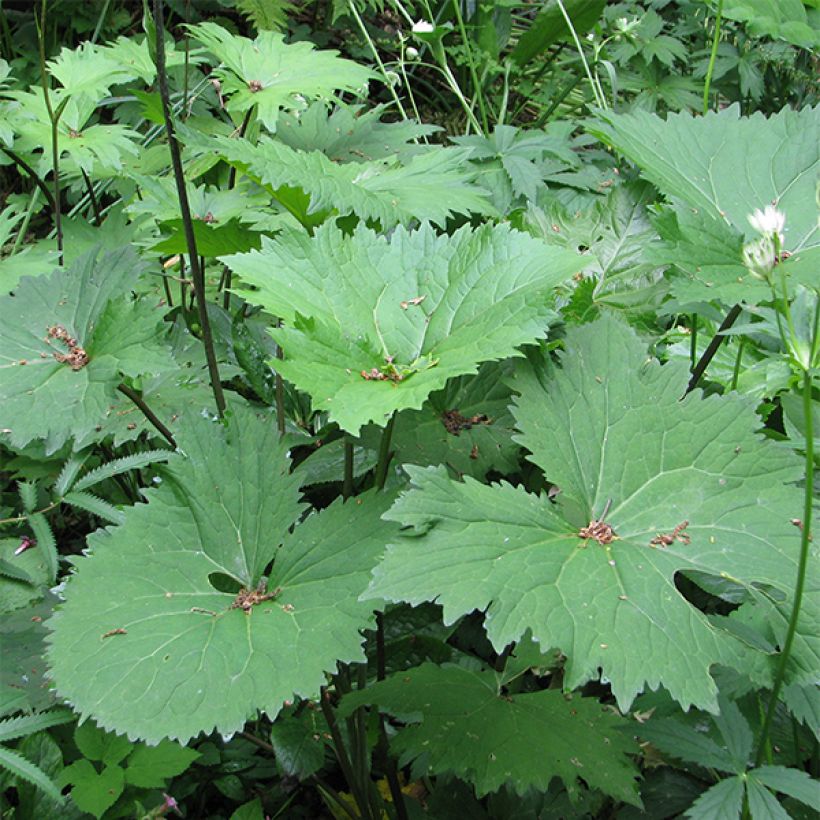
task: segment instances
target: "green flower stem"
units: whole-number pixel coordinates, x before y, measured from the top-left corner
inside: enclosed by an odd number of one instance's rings
[[[392,453],[390,449],[393,430],[396,416],[396,412],[394,412],[383,432],[380,443],[377,466],[375,471],[374,484],[377,490],[383,490],[386,481],[387,472]]]
[[[555,0],[573,38],[577,51],[581,60],[597,106],[605,110],[608,108],[605,98],[600,97],[591,71],[578,35],[566,10],[562,0]]]
[[[154,0],[154,11],[156,34],[156,61],[157,75],[165,125],[180,208],[189,255],[189,261],[199,318],[211,385],[219,417],[223,418],[226,405],[220,380],[206,300],[204,271],[199,264],[199,260],[183,170],[179,145],[176,138],[170,107],[170,97],[166,69],[164,35],[163,0]]]
[[[466,51],[468,67],[475,92],[475,99],[477,99],[482,127],[482,133],[486,136],[489,132],[489,127],[484,98],[473,58],[473,51],[468,40],[466,29],[461,11],[459,0],[453,0],[453,6],[460,34]]]
[[[368,32],[363,20],[360,16],[353,0],[348,0],[348,7],[372,53],[375,60],[384,79],[385,84],[404,120],[408,119],[407,114],[391,82],[388,74],[383,62],[373,41]]]
[[[690,368],[693,369],[697,361],[697,346],[698,324],[698,313],[693,313],[691,317],[690,340]]]
[[[715,65],[721,30],[723,4],[723,0],[718,0],[714,32],[711,49],[710,57],[704,84],[702,112],[705,116],[709,109],[709,95],[711,83]]]
[[[37,30],[41,81],[44,99],[51,126],[51,141],[53,184],[54,192],[51,202],[53,207],[58,255],[58,260],[60,267],[64,265],[63,246],[62,217],[60,200],[59,139],[58,127],[60,118],[69,99],[67,96],[55,111],[52,105],[49,89],[49,81],[46,67],[45,46],[45,29],[47,5],[46,0],[42,0],[42,11],[39,20],[35,12],[35,22]]]
[[[797,575],[794,592],[794,598],[786,635],[781,652],[773,686],[765,718],[758,741],[755,759],[755,766],[761,765],[768,743],[772,723],[777,706],[796,632],[804,589],[808,560],[813,502],[814,472],[812,385],[813,370],[809,367],[803,371],[803,410],[805,430],[805,466],[804,507],[801,525],[801,541]]]
[[[737,389],[737,386],[742,359],[745,345],[745,336],[741,336],[738,344],[738,348],[735,360],[732,377],[730,388],[733,391]]]

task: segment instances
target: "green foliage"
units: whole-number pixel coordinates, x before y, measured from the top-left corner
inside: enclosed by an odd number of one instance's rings
[[[816,542],[818,320],[816,1],[723,0],[660,0],[464,3],[398,7],[364,0],[293,6],[286,0],[165,0],[165,26],[146,1],[141,21],[126,2],[4,6],[0,16],[0,424],[0,808],[2,817],[232,817],[484,818],[807,817],[820,800],[816,783],[820,612]],[[170,154],[164,110],[170,110],[182,155]],[[157,37],[165,39],[166,65],[157,67]]]
[[[561,777],[570,795],[578,791],[578,778],[610,795],[630,803],[638,803],[634,780],[635,770],[625,755],[635,751],[633,744],[620,730],[624,724],[592,699],[566,698],[557,690],[507,696],[502,691],[497,673],[473,671],[454,665],[423,664],[414,669],[399,673],[362,691],[347,696],[340,711],[342,715],[363,704],[375,704],[409,723],[392,743],[397,753],[407,760],[423,757],[428,773],[458,775],[473,783],[480,797],[508,782],[521,795],[531,788],[546,790],[552,777]]]
[[[254,291],[244,291],[248,298],[284,320],[288,326],[271,332],[286,353],[278,371],[303,390],[344,429],[354,433],[371,420],[382,426],[396,409],[419,408],[430,393],[443,387],[449,378],[477,371],[478,363],[513,355],[518,345],[535,339],[545,330],[554,314],[548,304],[551,291],[575,270],[577,257],[569,252],[547,248],[524,235],[501,229],[472,231],[465,227],[451,236],[436,237],[428,225],[410,233],[398,228],[389,241],[361,226],[349,238],[329,224],[310,237],[293,231],[263,245],[262,252],[226,258],[228,263]],[[299,281],[292,276],[299,269]]]
[[[262,30],[255,40],[239,37],[214,23],[206,22],[191,27],[190,32],[223,64],[213,72],[221,82],[228,110],[242,114],[256,108],[259,119],[271,131],[275,131],[279,110],[303,107],[298,96],[329,98],[338,90],[359,93],[374,75],[364,67],[338,57],[337,52],[316,50],[307,42],[285,44],[282,34]]]
[[[46,439],[47,452],[53,452],[71,438],[82,438],[103,419],[121,377],[163,372],[171,366],[171,360],[157,335],[158,311],[149,298],[134,300],[126,295],[144,269],[131,247],[99,256],[93,253],[84,256],[70,270],[56,272],[50,276],[23,279],[13,296],[0,297],[0,338],[3,350],[0,360],[4,375],[0,387],[0,427],[10,429],[11,445],[20,447],[35,438]],[[32,400],[37,402],[38,413],[28,413]]]
[[[521,442],[548,479],[561,489],[557,504],[508,485],[485,487],[474,481],[452,482],[440,469],[407,468],[414,488],[402,496],[387,517],[413,529],[410,537],[390,546],[370,588],[375,596],[412,603],[435,599],[444,606],[445,622],[487,606],[487,634],[498,652],[529,628],[543,647],[559,647],[567,656],[565,687],[574,688],[602,671],[624,710],[644,687],[663,684],[681,704],[716,710],[716,688],[708,672],[713,663],[745,666],[745,650],[731,636],[716,629],[675,589],[675,574],[686,569],[729,578],[748,587],[764,583],[788,593],[796,565],[793,530],[783,510],[799,510],[799,495],[786,485],[799,475],[800,465],[787,453],[747,432],[752,409],[736,398],[712,399],[707,425],[699,395],[678,401],[686,383],[686,372],[671,364],[662,368],[645,357],[643,344],[623,325],[607,317],[586,328],[569,330],[563,369],[523,366],[515,382],[520,395],[514,410]],[[613,529],[602,544],[587,532],[599,520]],[[640,657],[633,652],[635,635],[645,636]],[[739,544],[737,532],[755,533]]]
[[[729,224],[744,237],[754,236],[747,218],[753,211],[774,203],[786,215],[785,248],[796,250],[819,243],[816,219],[807,204],[814,201],[815,173],[818,162],[818,130],[820,126],[820,107],[796,112],[787,110],[767,118],[759,114],[741,119],[737,107],[697,118],[689,114],[670,115],[665,121],[645,113],[599,115],[602,124],[591,129],[639,166],[645,176],[664,193]]]
[[[321,218],[334,211],[341,215],[352,213],[365,220],[377,220],[384,229],[422,218],[443,226],[452,214],[487,213],[490,209],[484,190],[473,184],[475,173],[463,166],[470,152],[453,148],[433,148],[402,161],[396,157],[357,163],[336,164],[320,151],[298,152],[282,142],[263,137],[255,146],[243,139],[218,138],[201,144],[267,187],[303,223],[312,227],[310,218],[318,214]],[[290,189],[300,189],[304,194],[291,205]]]
[[[81,713],[90,714],[101,724],[153,742],[167,736],[187,740],[203,730],[236,731],[259,708],[273,717],[294,693],[312,697],[337,658],[352,662],[362,657],[358,630],[370,624],[373,608],[356,600],[380,551],[386,527],[378,518],[392,500],[386,495],[335,506],[299,525],[291,536],[286,532],[299,513],[297,476],[287,477],[286,446],[277,442],[276,429],[243,413],[223,431],[203,420],[182,432],[180,444],[185,454],[170,464],[162,487],[149,493],[149,503],[130,510],[122,527],[91,538],[92,555],[84,559],[66,587],[66,602],[53,622],[50,655],[60,693]],[[271,575],[262,574],[273,559]]]

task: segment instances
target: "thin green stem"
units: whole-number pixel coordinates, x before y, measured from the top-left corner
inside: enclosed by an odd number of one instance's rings
[[[734,364],[732,377],[730,387],[730,391],[735,391],[737,387],[742,360],[745,344],[745,336],[741,336],[738,343],[738,347]]]
[[[59,134],[58,130],[59,120],[68,98],[64,99],[56,112],[52,106],[49,88],[49,81],[46,64],[45,45],[45,30],[47,6],[47,0],[42,0],[42,7],[41,16],[39,21],[35,12],[35,21],[37,30],[41,84],[43,91],[44,100],[51,126],[51,141],[53,184],[53,196],[52,201],[54,216],[59,266],[64,265],[63,246],[62,217],[60,197],[59,152]]]
[[[556,0],[559,9],[569,29],[575,44],[578,53],[581,60],[597,106],[603,109],[608,109],[606,99],[600,97],[580,40],[570,17],[567,12],[562,0]]]
[[[90,43],[95,44],[101,32],[103,24],[107,15],[110,6],[111,0],[105,0],[103,7],[98,17],[91,39]]]
[[[357,9],[353,0],[348,0],[348,7],[370,49],[382,75],[386,86],[403,118],[403,119],[408,120],[407,114],[397,94],[379,54],[377,49]]]
[[[220,380],[211,327],[207,310],[204,271],[200,268],[192,219],[187,194],[180,150],[175,134],[170,107],[170,95],[166,70],[164,35],[164,19],[163,0],[153,0],[156,34],[156,60],[157,74],[164,119],[186,241],[189,252],[189,261],[201,328],[203,344],[209,371],[211,386],[219,417],[223,418],[226,405]]]
[[[354,468],[354,448],[353,443],[349,436],[346,436],[344,440],[344,463],[343,486],[343,498],[347,499],[351,497],[353,493]]]
[[[694,312],[691,316],[690,339],[690,370],[694,368],[697,361],[697,346],[698,324],[698,314]]]
[[[396,417],[396,413],[394,411],[383,432],[380,442],[378,458],[375,474],[374,485],[378,491],[383,489],[386,481],[389,463],[392,457],[391,446],[392,435]]]
[[[39,193],[42,191],[38,188],[32,192],[26,213],[23,220],[18,229],[15,238],[11,251],[9,255],[12,256],[17,253],[18,249],[24,240],[29,227],[30,221],[38,206]]]
[[[468,68],[473,83],[475,99],[477,99],[482,127],[482,133],[486,136],[489,132],[489,127],[487,114],[484,100],[482,87],[479,81],[473,58],[473,52],[469,42],[462,14],[459,0],[452,0],[452,4],[455,12],[457,23],[464,47],[466,51]]]
[[[714,31],[709,62],[704,84],[702,111],[703,115],[706,115],[709,109],[709,93],[715,65],[720,38],[723,7],[723,0],[718,0]]]
[[[581,75],[575,75],[565,86],[562,90],[552,101],[547,109],[543,112],[532,126],[533,129],[541,128],[549,119],[557,108],[576,87],[581,81]]]
[[[797,629],[805,583],[811,537],[811,523],[813,507],[814,483],[814,444],[812,393],[813,372],[811,367],[804,369],[802,391],[805,438],[805,456],[804,501],[803,517],[800,523],[801,543],[794,593],[794,597],[785,640],[782,647],[765,718],[758,741],[755,759],[755,766],[761,765],[768,742],[769,736]]]

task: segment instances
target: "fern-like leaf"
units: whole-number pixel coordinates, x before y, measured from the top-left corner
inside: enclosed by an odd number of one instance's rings
[[[63,802],[63,797],[55,783],[37,766],[18,753],[4,746],[0,746],[0,765],[6,769],[13,775],[30,783],[41,790],[59,804]]]
[[[59,498],[66,494],[73,484],[86,459],[86,455],[73,454],[63,467],[55,484],[54,491]]]
[[[33,734],[38,731],[71,722],[75,719],[75,714],[68,708],[56,708],[55,709],[29,715],[22,715],[5,719],[0,721],[0,742],[4,742]]]
[[[36,482],[26,482],[22,481],[18,483],[18,493],[23,507],[26,512],[31,512],[35,509],[37,501],[37,489]]]
[[[40,549],[45,559],[49,578],[52,583],[56,580],[58,567],[58,555],[55,537],[49,524],[45,516],[41,513],[34,513],[29,518],[29,524],[35,536],[38,548]]]
[[[74,490],[81,491],[86,489],[105,480],[129,471],[142,468],[159,461],[166,461],[172,455],[171,451],[156,449],[133,454],[101,465],[87,473],[73,486]]]
[[[236,0],[236,9],[253,24],[257,30],[270,30],[277,31],[281,30],[286,26],[289,13],[294,9],[294,5],[286,0]]]
[[[70,505],[83,510],[112,523],[117,524],[122,524],[125,519],[124,513],[106,501],[88,492],[80,491],[75,490],[64,496],[63,500]]]
[[[336,164],[319,151],[298,151],[272,139],[262,139],[255,145],[244,139],[218,138],[200,144],[218,152],[221,157],[276,193],[282,187],[301,188],[309,197],[308,215],[335,208],[339,214],[353,213],[364,219],[378,220],[385,229],[417,219],[425,219],[442,226],[453,213],[493,213],[485,191],[473,184],[474,171],[466,167],[472,149],[432,148],[403,163],[396,158],[358,163]]]

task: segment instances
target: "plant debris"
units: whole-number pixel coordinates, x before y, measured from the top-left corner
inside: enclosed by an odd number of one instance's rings
[[[48,327],[46,341],[50,339],[55,339],[64,343],[68,349],[68,353],[56,352],[53,355],[58,362],[69,364],[72,370],[77,371],[81,369],[89,363],[89,356],[85,350],[74,337],[72,337],[64,327],[60,325],[53,325]]]
[[[492,419],[485,414],[477,414],[470,417],[466,417],[459,413],[458,409],[446,410],[442,415],[442,422],[447,432],[455,436],[459,435],[461,431],[468,430],[477,425],[488,425],[492,424]]]

